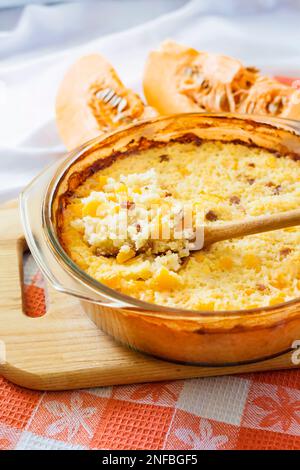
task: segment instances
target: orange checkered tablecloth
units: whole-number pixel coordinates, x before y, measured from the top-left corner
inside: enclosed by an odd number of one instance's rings
[[[6,450],[11,449],[59,449],[167,449],[300,449],[300,370],[262,373],[137,385],[108,387],[67,392],[39,392],[26,390],[14,385],[0,377],[0,449]],[[30,255],[25,260],[25,289],[27,313],[32,316],[39,316],[45,312],[45,301],[42,278]]]

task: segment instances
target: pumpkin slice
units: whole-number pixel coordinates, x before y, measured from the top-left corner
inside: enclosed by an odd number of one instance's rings
[[[144,74],[144,91],[148,104],[157,109],[159,113],[164,114],[183,112],[235,112],[298,118],[300,117],[300,91],[270,78],[261,76],[255,67],[244,67],[240,61],[230,57],[203,52],[199,52],[194,49],[180,45],[172,41],[167,41],[162,44],[159,50],[153,52],[149,55]]]
[[[267,115],[275,116],[298,119],[300,116],[300,91],[278,81],[268,77],[260,76],[250,89],[246,98],[240,104],[238,111],[241,113]]]
[[[100,55],[95,54],[80,58],[77,62],[73,64],[67,72],[59,88],[56,101],[56,120],[59,133],[66,147],[71,150],[91,139],[127,124],[153,116],[157,114],[153,109],[145,105],[137,94],[124,86],[114,69],[106,59]]]

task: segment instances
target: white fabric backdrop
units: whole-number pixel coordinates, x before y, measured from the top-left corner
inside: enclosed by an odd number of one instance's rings
[[[300,78],[300,0],[294,0],[211,0],[108,0],[51,6],[29,6],[24,9],[14,30],[0,33],[0,201],[15,196],[30,179],[47,164],[63,155],[63,147],[56,132],[54,120],[54,103],[57,87],[68,65],[84,53],[99,52],[106,56],[116,68],[126,85],[140,91],[144,64],[147,53],[165,39],[172,38],[200,49],[235,55],[250,65],[257,65],[270,74],[285,74]],[[145,22],[136,26],[141,20]]]

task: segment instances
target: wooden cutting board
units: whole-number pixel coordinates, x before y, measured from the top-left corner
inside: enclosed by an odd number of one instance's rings
[[[22,230],[16,201],[3,205],[0,209],[0,342],[0,359],[6,351],[5,361],[0,366],[0,372],[6,378],[19,385],[33,389],[44,390],[59,390],[136,383],[197,377],[202,377],[268,370],[293,368],[290,352],[269,360],[241,366],[221,367],[204,367],[179,365],[160,360],[138,353],[119,345],[115,341],[99,330],[83,312],[78,301],[70,296],[56,292],[48,285],[48,310],[45,316],[34,318],[26,316],[23,312],[22,292],[23,280],[22,266],[23,252],[27,249]]]

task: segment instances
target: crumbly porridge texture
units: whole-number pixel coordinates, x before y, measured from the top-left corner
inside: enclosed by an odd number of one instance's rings
[[[107,178],[101,175],[98,180],[101,185],[101,190],[91,192],[89,196],[81,199],[83,210],[80,217],[72,221],[72,226],[82,232],[85,241],[94,248],[97,255],[113,255],[120,264],[125,262],[141,253],[149,255],[158,255],[167,254],[171,269],[178,270],[182,259],[188,256],[195,237],[193,223],[193,218],[191,214],[189,227],[184,227],[183,218],[188,209],[168,191],[159,185],[156,171],[152,169],[142,173],[136,173],[125,176],[121,175],[117,180],[111,177]],[[193,210],[200,223],[201,213]]]
[[[300,203],[300,163],[288,157],[279,157],[265,150],[238,144],[215,142],[205,142],[200,145],[175,143],[169,144],[163,149],[155,148],[119,159],[110,166],[89,178],[79,187],[71,198],[64,212],[61,240],[67,252],[75,262],[91,276],[117,290],[145,301],[172,307],[200,310],[226,310],[252,308],[277,304],[300,296],[300,227],[290,228],[217,243],[206,250],[188,253],[193,231],[186,231],[182,239],[166,238],[154,241],[149,236],[149,226],[158,231],[165,227],[172,233],[183,204],[200,207],[206,224],[221,224],[227,221],[298,208]],[[129,220],[125,239],[119,235],[115,228],[123,209]],[[171,214],[171,218],[164,219],[164,213]]]

